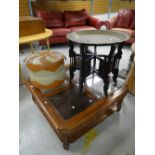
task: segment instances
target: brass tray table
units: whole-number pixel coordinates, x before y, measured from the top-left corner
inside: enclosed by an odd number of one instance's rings
[[[85,30],[81,31],[73,32],[66,35],[69,40],[70,44],[69,54],[70,60],[70,80],[71,82],[74,77],[74,72],[77,70],[81,71],[80,72],[80,79],[79,77],[80,83],[80,90],[82,91],[83,87],[86,77],[87,77],[93,73],[97,74],[104,82],[105,84],[103,89],[106,96],[108,96],[108,92],[110,77],[109,75],[112,74],[113,76],[113,80],[116,86],[117,84],[117,79],[119,71],[119,63],[121,59],[122,55],[122,49],[124,42],[125,41],[129,39],[129,35],[125,33],[111,30]],[[99,46],[110,46],[110,49],[109,54],[105,54],[104,50],[104,48],[102,53],[100,54],[97,53],[97,47]],[[79,46],[80,51],[78,54],[75,48],[75,44]],[[89,47],[90,46],[94,47],[94,50],[90,51]],[[99,61],[99,66],[95,65],[98,64],[95,62]]]

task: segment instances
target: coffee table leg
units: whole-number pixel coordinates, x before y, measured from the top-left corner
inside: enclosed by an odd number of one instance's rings
[[[117,111],[119,112],[121,110],[122,104],[122,100],[118,102],[117,105]]]
[[[63,147],[65,150],[69,150],[69,143],[65,142],[63,142]]]

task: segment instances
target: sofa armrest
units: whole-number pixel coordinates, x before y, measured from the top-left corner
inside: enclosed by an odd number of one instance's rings
[[[115,25],[117,20],[117,16],[115,17],[113,17],[105,21],[104,20],[104,25],[105,25],[107,30],[108,30],[112,29]]]
[[[133,30],[131,37],[135,37],[135,30]]]
[[[91,26],[95,27],[96,29],[100,29],[102,25],[103,27],[104,23],[104,22],[96,18],[89,16],[88,20],[88,24]]]

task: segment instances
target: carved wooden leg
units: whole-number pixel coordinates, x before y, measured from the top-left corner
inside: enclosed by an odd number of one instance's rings
[[[119,44],[121,45],[118,45],[118,51],[115,55],[114,57],[114,61],[113,72],[112,70],[113,74],[113,80],[115,83],[115,87],[117,84],[117,80],[119,69],[119,63],[122,56],[122,50],[123,44]]]
[[[103,91],[104,89],[105,96],[108,96],[108,92],[109,84],[109,77],[105,77],[107,78],[104,78],[104,86]]]
[[[63,147],[65,150],[69,150],[69,143],[67,142],[63,142]]]
[[[114,73],[113,76],[114,86],[118,85],[117,84],[118,71],[120,70],[116,69],[115,69],[113,73]]]
[[[74,77],[74,71],[71,65],[69,69],[70,73],[70,84],[71,82]]]
[[[82,57],[81,63],[80,74],[80,82],[79,80],[80,86],[80,91],[81,93],[83,89],[83,85],[85,80],[85,73],[86,75],[85,70],[86,66],[85,59],[85,49],[84,45],[80,45],[80,53]]]
[[[80,81],[80,94],[82,92],[83,88],[83,83],[84,82]]]
[[[82,92],[83,88],[84,81],[85,81],[84,77],[83,73],[84,74],[81,70],[80,73],[80,79],[79,83],[80,87],[80,92]]]
[[[69,69],[70,75],[70,84],[71,82],[74,77],[74,71],[76,70],[75,65],[75,57],[76,53],[74,51],[74,45],[70,40],[69,44],[70,42],[69,46],[70,45],[69,53],[70,61],[70,65]]]
[[[74,67],[75,61],[74,63],[74,58],[72,57],[70,57],[70,64],[69,68],[70,76],[70,84],[71,82],[74,77],[75,65]],[[69,52],[71,53],[71,51]],[[69,55],[71,56],[71,54]]]

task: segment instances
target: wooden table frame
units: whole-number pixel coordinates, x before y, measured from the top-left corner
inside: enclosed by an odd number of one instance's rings
[[[125,96],[127,93],[127,86],[125,85],[110,95],[102,99],[97,101],[92,105],[85,110],[72,117],[65,121],[52,104],[50,104],[48,98],[47,100],[47,96],[51,95],[51,96],[56,94],[66,89],[70,86],[70,84],[66,84],[66,85],[49,94],[44,94],[38,89],[34,87],[30,81],[26,81],[25,84],[29,90],[32,94],[32,98],[33,100],[38,106],[60,139],[62,141],[64,149],[69,149],[69,144],[73,142],[83,135],[98,124],[105,119],[115,111],[119,111],[121,109],[122,101]],[[115,108],[116,110],[113,109]]]

